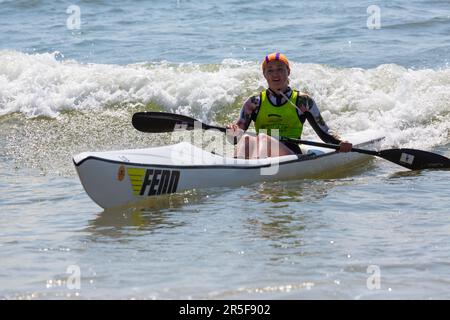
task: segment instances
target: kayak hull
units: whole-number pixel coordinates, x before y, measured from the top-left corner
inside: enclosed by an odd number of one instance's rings
[[[303,148],[305,155],[292,155],[275,158],[257,159],[251,160],[227,158],[200,149],[185,142],[163,147],[105,152],[82,153],[74,157],[73,161],[82,184],[89,196],[102,208],[108,208],[137,202],[160,195],[181,192],[186,190],[249,185],[257,182],[301,179],[317,177],[331,171],[367,160],[370,156],[354,152],[348,153],[340,153],[320,148]],[[383,138],[378,137],[358,144],[355,146],[374,148]]]

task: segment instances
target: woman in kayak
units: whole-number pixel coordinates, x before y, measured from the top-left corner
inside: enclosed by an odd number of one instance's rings
[[[344,141],[332,134],[330,129],[325,123],[314,100],[306,94],[293,90],[289,86],[290,67],[286,56],[280,53],[273,53],[266,56],[262,64],[263,74],[268,84],[268,89],[262,92],[257,96],[252,96],[244,103],[237,121],[227,126],[228,133],[234,136],[241,136],[236,148],[236,158],[261,158],[301,153],[299,145],[282,139],[289,138],[300,139],[305,120],[307,120],[321,139],[327,143],[340,144],[340,152],[349,152],[352,147],[351,143]],[[242,135],[248,128],[253,119],[257,136]],[[271,136],[271,130],[279,130],[273,134],[279,136],[279,141]]]

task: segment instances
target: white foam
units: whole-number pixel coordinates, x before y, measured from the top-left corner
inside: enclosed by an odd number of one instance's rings
[[[450,125],[448,118],[450,111],[450,69],[434,70],[416,70],[406,69],[397,65],[382,65],[374,69],[367,70],[354,68],[341,69],[318,65],[294,64],[291,85],[295,87],[306,87],[309,93],[313,95],[322,112],[327,123],[339,132],[355,132],[366,129],[373,129],[383,133],[387,137],[385,145],[397,145],[413,147],[426,146],[431,146],[448,142],[448,136]]]
[[[13,51],[0,51],[0,115],[18,112],[31,116],[41,115],[55,117],[61,110],[96,109],[104,106],[153,102],[173,111],[179,110],[205,117],[216,106],[233,103],[235,98],[242,90],[248,78],[257,74],[254,66],[242,64],[238,67],[230,63],[205,68],[196,64],[172,65],[168,63],[127,65],[127,66],[92,64],[81,64],[71,60],[59,61],[54,57],[57,53],[37,54],[31,55]]]
[[[217,65],[155,63],[144,63],[129,65],[81,64],[72,60],[60,60],[60,53],[26,54],[15,51],[0,51],[0,115],[19,112],[32,117],[41,115],[55,117],[63,110],[88,110],[92,112],[105,112],[105,107],[113,105],[154,103],[169,111],[187,114],[211,122],[217,114],[229,113],[228,105],[233,105],[232,112],[237,116],[240,102],[247,96],[267,86],[258,63],[228,59]],[[448,142],[450,101],[450,69],[430,70],[410,70],[397,65],[382,65],[374,69],[338,68],[314,64],[301,64],[292,62],[291,86],[308,92],[314,97],[327,123],[337,131],[345,134],[368,129],[376,130],[387,137],[385,144],[415,147],[427,147]],[[311,130],[306,130],[306,137],[313,134]]]

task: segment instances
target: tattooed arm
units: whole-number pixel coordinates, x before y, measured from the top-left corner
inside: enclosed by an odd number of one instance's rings
[[[300,119],[304,122],[306,118],[318,136],[326,143],[339,144],[341,147],[340,152],[347,152],[351,151],[352,144],[346,141],[344,141],[335,133],[329,128],[323,119],[317,106],[315,102],[312,98],[307,95],[299,95],[298,103],[297,103],[302,110],[306,110],[300,115]]]
[[[240,112],[239,117],[234,123],[227,125],[227,129],[231,129],[233,134],[234,133],[241,130],[246,131],[250,125],[252,120],[254,119],[254,115],[257,113],[260,104],[260,100],[259,96],[253,96],[248,98],[242,107]]]
[[[321,140],[327,143],[340,144],[341,140],[337,134],[333,133],[323,119],[317,106],[315,102],[312,98],[307,95],[299,95],[298,104],[301,109],[306,111],[299,115],[303,123],[307,119],[309,123],[312,127]]]

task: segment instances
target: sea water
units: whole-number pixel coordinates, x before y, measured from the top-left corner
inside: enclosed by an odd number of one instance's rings
[[[450,266],[449,171],[410,171],[381,159],[374,159],[357,168],[316,179],[247,185],[242,187],[195,190],[154,200],[144,207],[102,210],[86,194],[76,174],[71,156],[84,151],[112,150],[169,144],[169,135],[140,133],[130,125],[133,112],[148,110],[182,113],[211,124],[224,125],[236,119],[244,99],[267,86],[259,64],[266,54],[279,49],[291,59],[290,85],[314,97],[327,124],[343,136],[371,128],[386,137],[381,148],[400,147],[416,148],[450,156],[449,122],[450,100],[450,5],[448,1],[322,1],[318,2],[173,0],[169,1],[18,1],[0,1],[0,276],[0,297],[6,299],[351,299],[450,299]],[[304,139],[316,139],[313,130],[306,124]]]

